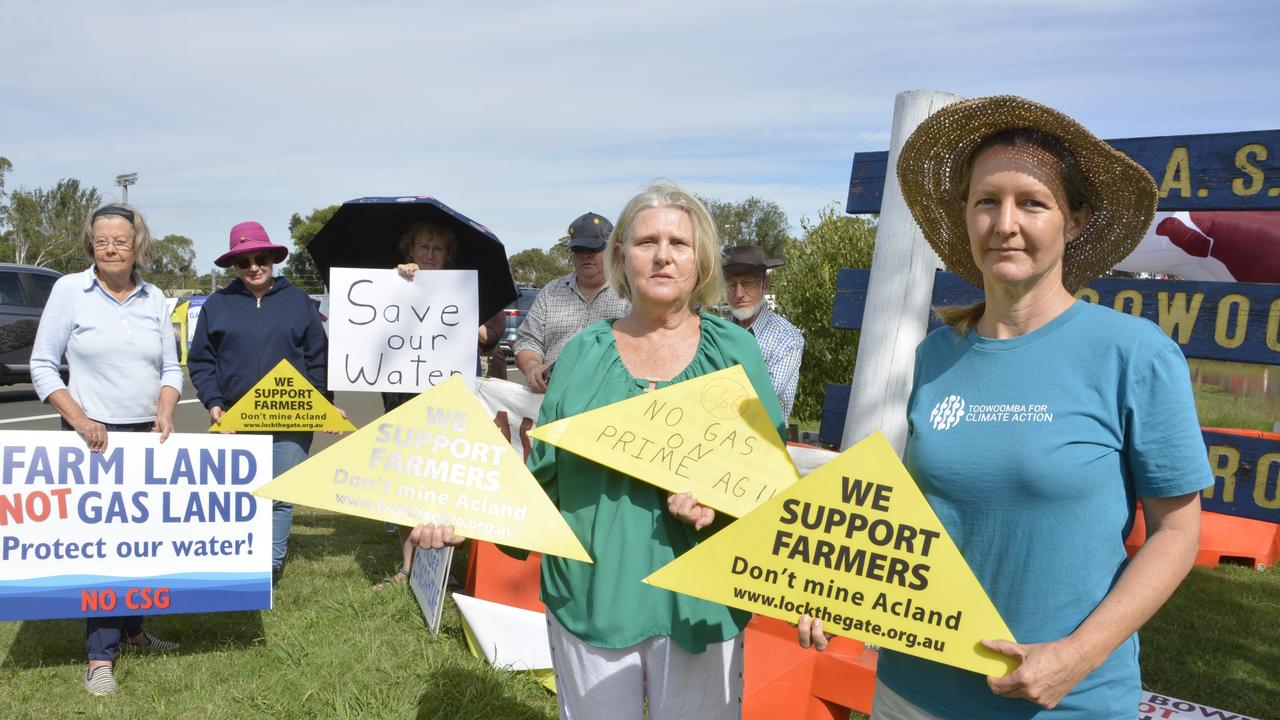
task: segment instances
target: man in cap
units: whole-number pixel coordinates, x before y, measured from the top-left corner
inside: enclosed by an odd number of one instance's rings
[[[629,303],[607,287],[603,251],[614,226],[604,216],[589,212],[572,221],[565,239],[571,252],[574,272],[553,280],[540,290],[519,329],[515,348],[517,366],[526,378],[528,387],[535,392],[545,392],[551,368],[566,342],[586,327],[600,320],[621,317],[629,312]]]
[[[768,270],[784,265],[784,260],[765,257],[761,248],[754,246],[740,246],[727,249],[723,261],[729,305],[735,323],[753,333],[759,345],[784,414],[789,417],[797,388],[804,344],[804,338],[796,327],[769,308],[766,299],[771,287]]]

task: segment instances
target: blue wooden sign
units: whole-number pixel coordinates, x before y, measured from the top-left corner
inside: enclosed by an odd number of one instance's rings
[[[1280,210],[1280,130],[1119,139],[1106,141],[1128,155],[1150,172],[1160,191],[1159,209],[1163,211],[1194,210]],[[855,153],[846,204],[846,213],[879,213],[887,168],[888,152],[880,151]]]
[[[1202,492],[1202,507],[1207,510],[1280,524],[1280,441],[1258,437],[1249,437],[1205,430],[1204,436],[1211,468],[1214,474],[1214,486]]]
[[[1104,278],[1077,292],[1076,297],[1151,320],[1177,342],[1187,357],[1280,366],[1280,284],[1201,282]],[[837,294],[833,309],[832,327],[846,329],[860,329],[870,270],[845,268],[837,275]],[[932,302],[934,306],[966,305],[981,300],[981,291],[949,272],[939,272],[936,276]],[[931,330],[940,323],[932,317]]]

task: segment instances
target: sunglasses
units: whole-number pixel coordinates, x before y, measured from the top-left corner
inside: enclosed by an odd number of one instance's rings
[[[601,252],[604,248],[592,248],[581,246],[574,246],[570,248],[571,253],[576,254],[590,253],[595,254]]]
[[[265,254],[260,254],[249,257],[236,257],[233,264],[239,269],[246,270],[255,265],[259,267],[269,267],[273,264],[270,256]]]

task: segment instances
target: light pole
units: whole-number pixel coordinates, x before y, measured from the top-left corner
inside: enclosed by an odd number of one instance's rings
[[[115,184],[123,188],[122,202],[128,204],[128,187],[137,182],[137,172],[132,173],[117,175],[115,180]]]

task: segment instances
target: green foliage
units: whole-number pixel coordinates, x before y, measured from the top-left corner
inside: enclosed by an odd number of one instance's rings
[[[195,266],[196,256],[193,240],[181,235],[171,234],[152,242],[151,258],[145,273],[145,278],[171,295],[171,291],[197,288],[197,272]]]
[[[787,245],[785,256],[788,264],[775,272],[772,281],[778,312],[788,319],[804,334],[805,344],[798,391],[791,419],[802,422],[820,419],[826,382],[848,383],[851,379],[859,334],[831,328],[833,300],[836,294],[836,275],[841,268],[864,268],[870,266],[874,244],[875,226],[871,221],[861,218],[844,216],[833,203],[820,211],[817,225],[802,219],[803,238]]]
[[[337,210],[339,205],[333,205],[314,210],[304,219],[297,213],[293,214],[288,225],[293,243],[293,249],[286,260],[282,274],[294,285],[307,293],[324,293],[326,282],[310,255],[305,248]]]
[[[700,198],[709,210],[719,234],[722,249],[742,245],[760,245],[767,257],[783,257],[787,245],[791,243],[788,219],[781,207],[772,201],[753,196],[739,202],[725,201],[707,198]]]
[[[80,238],[82,224],[89,213],[101,203],[101,197],[95,187],[82,187],[77,179],[62,179],[51,189],[17,190],[11,193],[6,220],[7,228],[0,243],[0,260],[48,267],[65,273],[83,269],[87,264]]]
[[[513,278],[520,284],[538,287],[542,287],[552,280],[573,270],[567,252],[557,253],[558,243],[548,251],[535,248],[523,251],[511,256],[509,262]]]

